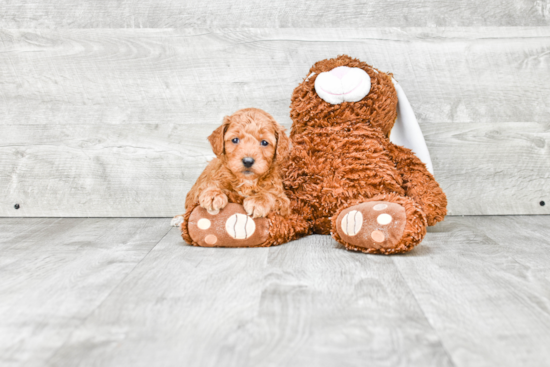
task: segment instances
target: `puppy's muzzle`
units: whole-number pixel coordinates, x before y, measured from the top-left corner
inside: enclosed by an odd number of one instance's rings
[[[246,157],[242,159],[242,161],[243,165],[247,168],[249,168],[253,165],[255,161],[254,159],[249,157]]]

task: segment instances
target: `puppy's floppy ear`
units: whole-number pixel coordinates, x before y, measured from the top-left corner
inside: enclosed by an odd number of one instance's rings
[[[275,133],[277,140],[276,148],[275,153],[275,162],[279,164],[283,162],[287,159],[290,153],[291,146],[291,142],[288,136],[286,135],[284,127],[280,126],[281,125],[276,124],[276,129]]]
[[[212,132],[208,139],[212,147],[214,154],[218,157],[225,154],[224,137],[226,131],[230,123],[229,117],[225,115],[222,125]]]

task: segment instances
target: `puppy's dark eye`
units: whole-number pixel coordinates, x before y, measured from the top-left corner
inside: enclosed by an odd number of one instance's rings
[[[262,146],[268,146],[269,144],[266,140],[262,140],[261,143]]]
[[[232,141],[232,143],[237,144],[239,142],[239,138],[233,138]]]

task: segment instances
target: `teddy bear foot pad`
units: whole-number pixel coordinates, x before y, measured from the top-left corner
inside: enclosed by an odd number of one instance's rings
[[[403,234],[406,222],[406,215],[404,207],[398,204],[384,201],[374,201],[360,204],[350,207],[342,211],[339,215],[336,222],[336,229],[342,240],[353,247],[378,250],[383,249],[393,249],[400,241]]]
[[[242,205],[233,203],[229,203],[225,208],[218,212],[208,212],[205,208],[199,207],[195,208],[189,217],[188,226],[189,235],[193,240],[194,244],[205,247],[250,247],[261,246],[269,238],[269,224],[266,218],[253,218],[248,216]]]

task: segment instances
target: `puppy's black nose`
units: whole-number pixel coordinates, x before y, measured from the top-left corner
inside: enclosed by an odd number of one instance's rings
[[[242,159],[243,165],[248,168],[249,168],[253,165],[255,161],[254,159],[249,157],[246,157]]]

